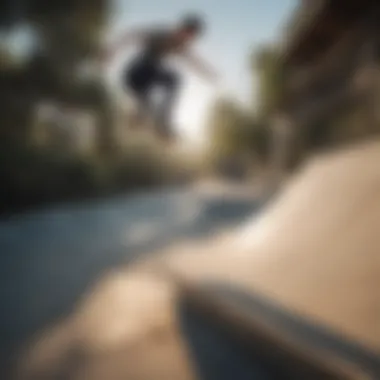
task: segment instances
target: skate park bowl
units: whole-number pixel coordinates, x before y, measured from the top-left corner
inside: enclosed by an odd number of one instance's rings
[[[380,215],[380,141],[371,141],[313,158],[289,180],[263,213],[253,221],[249,221],[226,243],[211,254],[167,260],[165,267],[178,286],[178,312],[181,328],[189,343],[189,349],[200,379],[380,379]]]
[[[380,224],[380,141],[373,141],[313,158],[291,177],[259,213],[249,217],[243,224],[200,240],[176,243],[171,247],[165,246],[155,255],[147,255],[145,261],[117,268],[102,278],[82,297],[74,313],[32,340],[20,358],[20,380],[40,379],[179,380],[271,380],[380,379],[380,262],[379,258],[380,236],[378,232]]]

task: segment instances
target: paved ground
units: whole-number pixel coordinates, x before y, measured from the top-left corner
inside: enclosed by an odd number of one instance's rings
[[[379,236],[380,206],[380,143],[373,143],[335,156],[318,158],[305,168],[263,214],[258,214],[259,202],[235,193],[229,197],[222,191],[217,195],[206,192],[167,193],[160,198],[145,196],[127,206],[119,200],[94,208],[77,210],[74,218],[66,213],[45,214],[38,218],[16,220],[3,225],[1,238],[8,270],[2,269],[2,302],[11,302],[5,317],[9,328],[1,332],[11,341],[11,334],[30,331],[51,321],[51,328],[35,338],[20,363],[20,378],[69,379],[211,379],[219,377],[205,377],[191,347],[210,347],[206,332],[198,336],[203,344],[189,340],[175,302],[177,289],[173,281],[160,275],[158,268],[168,268],[199,286],[206,281],[215,285],[207,290],[223,302],[226,308],[239,308],[247,316],[265,315],[268,323],[287,330],[294,339],[318,347],[329,355],[335,354],[368,370],[368,378],[375,379],[380,370],[380,283]],[[205,358],[229,378],[225,363],[238,370],[240,357],[228,362],[234,353],[222,354],[223,343],[213,338],[214,356]],[[67,238],[81,235],[76,250]],[[22,247],[20,256],[12,257],[9,248]],[[256,375],[263,379],[273,379],[256,367]],[[68,316],[60,321],[51,316],[62,314],[64,309]],[[53,231],[60,231],[62,238],[49,239]],[[121,244],[119,236],[128,236],[129,245]],[[119,241],[118,249],[112,251],[110,241]],[[131,223],[119,229],[127,214]],[[167,233],[155,235],[155,231],[166,231],[164,226],[170,226]],[[147,219],[140,220],[136,216],[145,214]],[[245,218],[255,212],[253,221]],[[31,236],[26,244],[22,236]],[[248,377],[240,372],[239,380]],[[133,260],[137,257],[146,259],[138,262]],[[92,226],[78,231],[82,225]]]
[[[48,343],[41,341],[44,352],[48,351],[48,358],[42,359],[41,368],[56,362],[50,356],[56,356],[58,361],[66,360],[67,352],[71,352],[82,335],[81,345],[99,347],[103,345],[113,347],[113,339],[120,339],[130,353],[129,345],[140,339],[140,328],[151,330],[150,323],[145,323],[141,315],[149,317],[153,314],[154,325],[163,323],[170,313],[166,306],[160,306],[160,314],[155,311],[157,301],[151,302],[152,297],[162,298],[162,302],[167,302],[169,296],[167,290],[150,293],[157,280],[134,274],[121,274],[136,262],[162,253],[167,246],[175,243],[205,239],[242,222],[261,206],[251,190],[204,184],[191,189],[179,190],[174,189],[137,196],[133,198],[120,198],[107,201],[72,206],[68,205],[40,212],[16,217],[0,222],[0,301],[3,309],[0,318],[1,358],[6,364],[10,352],[18,352],[25,342],[34,341],[34,336],[44,329],[48,329]],[[158,349],[159,358],[155,362],[162,362],[162,350],[159,342],[147,351]],[[118,327],[123,319],[127,332],[119,332]],[[102,324],[109,325],[109,331],[103,331]],[[173,330],[169,335],[174,339],[176,335]],[[53,326],[54,333],[48,327]],[[137,356],[132,362],[136,364]]]
[[[173,255],[167,264],[182,276],[196,281],[213,280],[233,289],[228,297],[224,294],[222,298],[235,306],[239,297],[246,300],[237,303],[253,316],[259,307],[277,325],[284,322],[278,312],[268,315],[266,307],[259,298],[270,300],[283,311],[303,317],[313,324],[329,331],[327,335],[319,329],[322,344],[328,352],[337,349],[348,361],[353,361],[355,357],[374,372],[380,373],[380,240],[379,236],[380,214],[380,173],[378,169],[380,158],[380,142],[373,142],[331,155],[320,157],[311,162],[284,190],[269,208],[259,218],[255,218],[230,239],[215,256],[205,254],[197,259],[194,255],[184,258]],[[304,341],[312,329],[303,331],[300,337]],[[299,322],[296,329],[290,327],[295,337],[300,326]]]

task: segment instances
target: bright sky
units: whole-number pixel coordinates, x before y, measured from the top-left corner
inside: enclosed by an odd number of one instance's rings
[[[185,83],[176,116],[176,124],[181,133],[192,141],[201,141],[204,135],[207,110],[216,93],[221,90],[236,97],[243,102],[252,101],[252,84],[249,71],[249,55],[256,46],[264,42],[273,40],[278,37],[281,32],[281,27],[298,1],[294,0],[128,0],[116,0],[114,19],[111,23],[113,35],[131,27],[147,25],[165,22],[170,25],[176,22],[181,15],[189,11],[203,14],[208,22],[208,33],[196,47],[197,51],[218,70],[222,78],[222,89],[216,89],[204,82],[186,67]],[[120,54],[113,70],[112,78],[120,72],[115,70],[125,63],[127,56]]]

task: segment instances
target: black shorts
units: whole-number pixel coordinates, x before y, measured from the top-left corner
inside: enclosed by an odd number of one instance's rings
[[[178,76],[175,72],[164,66],[161,61],[140,57],[132,61],[131,65],[128,65],[124,73],[124,84],[127,90],[132,91],[133,94],[139,97],[144,97],[156,86],[163,86],[173,90],[177,87],[178,81]]]

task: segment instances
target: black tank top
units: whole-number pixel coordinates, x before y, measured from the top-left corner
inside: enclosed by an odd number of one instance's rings
[[[142,54],[145,58],[155,60],[161,60],[165,58],[174,53],[179,52],[185,50],[185,45],[177,40],[176,40],[174,32],[172,30],[161,28],[157,28],[149,32],[144,42],[143,43]]]

